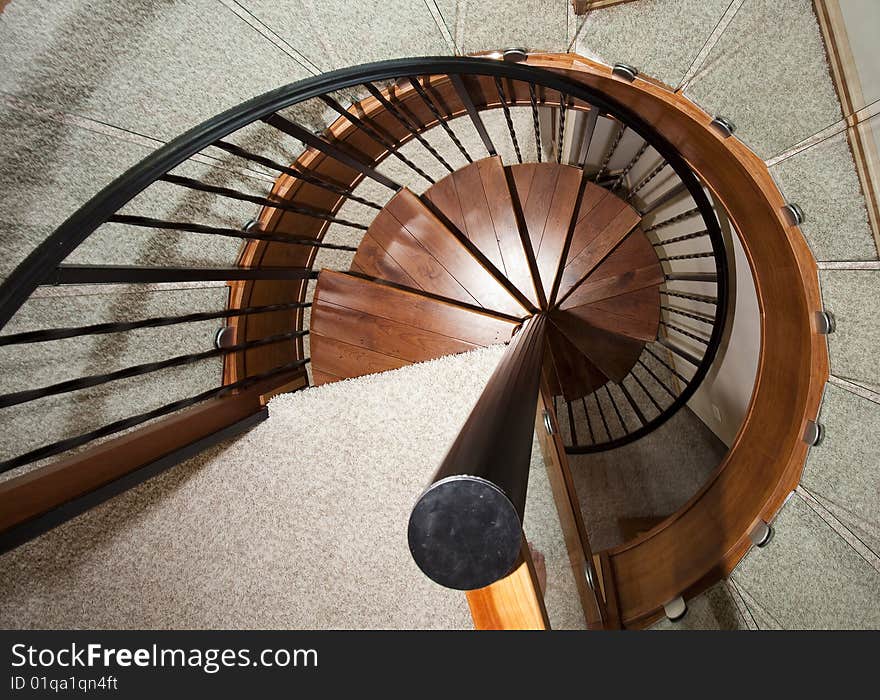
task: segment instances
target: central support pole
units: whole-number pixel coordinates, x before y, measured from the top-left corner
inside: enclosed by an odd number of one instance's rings
[[[541,314],[529,318],[515,336],[429,486],[415,504],[409,520],[408,537],[410,549],[416,563],[429,578],[446,587],[462,590],[482,588],[508,575],[517,562],[522,543],[522,524],[527,490],[536,411],[544,356],[546,317]]]

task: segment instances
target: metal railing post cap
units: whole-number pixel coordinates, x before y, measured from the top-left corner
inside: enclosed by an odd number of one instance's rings
[[[623,79],[629,82],[633,82],[639,74],[639,70],[635,67],[626,63],[618,62],[613,65],[612,70],[612,75]]]
[[[421,495],[411,513],[408,526],[408,542],[411,553],[417,565],[432,580],[445,587],[461,590],[471,590],[485,587],[505,576],[513,569],[519,555],[522,541],[522,525],[516,508],[504,492],[492,482],[475,476],[454,475],[435,482]]]

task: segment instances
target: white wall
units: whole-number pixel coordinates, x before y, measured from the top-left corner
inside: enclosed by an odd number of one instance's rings
[[[749,265],[737,235],[727,230],[731,244],[727,250],[732,253],[734,270],[731,275],[731,296],[735,295],[735,303],[729,312],[733,314],[732,326],[726,341],[719,350],[718,358],[709,374],[687,405],[729,447],[735,438],[744,419],[753,392],[761,341],[759,308],[754,283]],[[722,222],[722,227],[730,228],[728,222]]]

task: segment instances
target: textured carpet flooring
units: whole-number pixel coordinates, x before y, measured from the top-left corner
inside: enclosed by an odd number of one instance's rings
[[[234,443],[219,446],[0,558],[0,627],[37,628],[467,628],[472,625],[463,594],[441,588],[424,577],[411,560],[406,543],[406,523],[412,503],[425,485],[475,402],[504,348],[496,347],[276,398],[270,404],[270,419]],[[547,603],[554,628],[582,626],[573,580],[540,455],[536,447],[526,520],[527,537],[546,556],[548,572]]]

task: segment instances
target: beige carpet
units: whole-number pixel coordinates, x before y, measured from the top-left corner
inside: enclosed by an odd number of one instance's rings
[[[0,628],[467,628],[472,625],[463,594],[434,585],[412,563],[405,540],[408,512],[478,397],[503,348],[496,347],[275,398],[270,404],[270,419],[236,441],[211,450],[0,558]],[[548,571],[547,601],[554,627],[580,626],[581,620],[573,581],[540,456],[536,449],[526,528],[531,542],[546,554]]]

